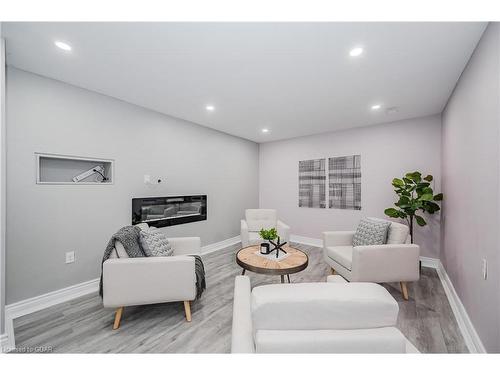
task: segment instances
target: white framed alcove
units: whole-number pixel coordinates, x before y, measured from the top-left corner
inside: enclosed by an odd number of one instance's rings
[[[35,152],[36,172],[36,184],[57,185],[109,185],[114,184],[114,159],[109,159],[97,158],[66,155]],[[104,170],[103,174],[109,180],[105,181],[99,181],[99,174],[94,174],[78,182],[74,182],[72,178],[97,166],[101,166]]]

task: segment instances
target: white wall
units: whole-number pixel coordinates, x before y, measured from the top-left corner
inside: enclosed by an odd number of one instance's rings
[[[291,226],[292,234],[321,239],[321,232],[328,230],[354,230],[362,216],[385,217],[383,210],[396,202],[391,182],[393,178],[415,170],[431,174],[435,177],[434,186],[437,193],[440,189],[440,166],[441,120],[439,115],[374,126],[261,144],[260,149],[260,208],[276,208],[281,219]],[[334,209],[298,208],[298,162],[302,160],[350,155],[361,154],[362,190],[362,211]],[[439,257],[440,232],[439,219],[440,215],[436,214],[428,221],[429,225],[423,229],[417,228],[415,240],[421,247],[421,255],[435,258]]]
[[[201,236],[203,246],[239,235],[239,223],[245,208],[258,206],[258,145],[251,142],[56,81],[18,70],[9,68],[7,74],[7,195],[7,265],[6,296],[8,304],[95,278],[100,275],[100,262],[109,237],[120,227],[131,223],[131,201],[132,197],[198,194],[208,194],[208,220],[165,228],[169,236]],[[115,159],[115,185],[105,186],[35,185],[35,152],[41,152]],[[154,187],[143,185],[143,174],[161,175],[167,183]],[[65,265],[65,252],[76,250],[76,263]]]
[[[491,23],[486,30],[459,81],[443,113],[443,188],[445,196],[443,211],[444,216],[442,253],[441,260],[468,314],[486,349],[490,352],[500,352],[500,292],[499,218],[500,138],[499,132],[500,122],[500,23]],[[482,259],[488,260],[488,279],[484,280],[482,274]]]
[[[2,37],[2,25],[0,22],[0,335],[4,333],[5,329],[4,320],[5,294],[5,254],[6,204],[6,177],[6,130],[5,107],[5,41]]]

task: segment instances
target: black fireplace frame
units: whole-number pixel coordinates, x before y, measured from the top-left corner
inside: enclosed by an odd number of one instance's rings
[[[207,195],[189,195],[185,196],[177,196],[155,197],[133,198],[132,201],[132,225],[136,225],[142,223],[146,223],[150,226],[157,227],[157,228],[177,225],[200,221],[207,220]],[[146,205],[152,205],[156,204],[160,205],[170,203],[179,203],[182,198],[182,203],[187,203],[202,202],[200,213],[195,215],[190,215],[173,217],[147,220],[147,221],[142,220],[142,207]]]

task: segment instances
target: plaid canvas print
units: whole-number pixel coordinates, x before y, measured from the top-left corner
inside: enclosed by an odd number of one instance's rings
[[[326,159],[317,159],[311,160],[299,161],[299,207],[322,208],[326,208]]]
[[[329,158],[329,207],[334,208],[358,210],[361,210],[361,155],[352,155],[354,156],[349,156]]]

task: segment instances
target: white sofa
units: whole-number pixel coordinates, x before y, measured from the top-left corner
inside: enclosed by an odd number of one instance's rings
[[[262,240],[259,235],[259,231],[262,229],[276,228],[282,242],[289,242],[290,238],[290,227],[277,218],[277,211],[273,209],[247,209],[245,212],[245,219],[241,221],[241,237],[242,247],[259,244]]]
[[[195,299],[196,291],[195,258],[187,255],[200,255],[201,251],[200,237],[181,237],[168,239],[174,251],[172,256],[160,257],[129,258],[123,246],[119,241],[115,242],[115,249],[110,258],[103,263],[103,303],[105,308],[116,308],[113,330],[119,327],[124,307],[130,306],[180,301],[184,302],[186,321],[191,322],[190,302]],[[141,229],[148,228],[147,224],[138,224]]]
[[[276,284],[256,287],[251,292],[250,279],[245,276],[237,276],[235,282],[231,349],[231,353],[405,353],[418,351],[395,326],[399,310],[398,304],[385,288],[373,283],[347,283],[338,276],[329,276],[327,283]]]
[[[387,244],[381,245],[352,247],[354,231],[332,231],[323,233],[323,245],[324,259],[332,269],[332,273],[336,272],[349,281],[362,282],[399,282],[404,299],[408,301],[408,292],[406,282],[419,280],[419,262],[420,250],[418,245],[410,243],[409,228],[403,224],[391,222],[388,233]]]

